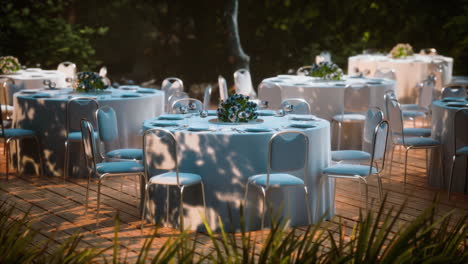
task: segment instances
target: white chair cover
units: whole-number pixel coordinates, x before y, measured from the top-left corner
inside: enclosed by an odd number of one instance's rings
[[[270,109],[279,109],[281,108],[282,98],[282,90],[281,86],[276,83],[270,82],[261,82],[258,88],[260,100],[267,101]]]
[[[253,88],[250,72],[246,69],[238,69],[234,74],[235,90],[237,94],[242,94],[246,96],[250,96],[252,98],[256,98],[256,94]]]
[[[75,78],[77,71],[76,65],[74,63],[66,61],[59,64],[57,68],[58,71],[63,73],[69,78]]]

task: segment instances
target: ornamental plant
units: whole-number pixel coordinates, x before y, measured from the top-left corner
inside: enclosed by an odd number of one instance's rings
[[[219,121],[232,123],[239,122],[243,122],[245,123],[254,120],[258,118],[257,108],[257,104],[253,102],[249,101],[249,96],[245,96],[240,94],[235,94],[228,97],[225,101],[221,101],[219,107],[217,111],[217,116]]]
[[[77,85],[76,90],[79,92],[84,92],[97,91],[107,89],[107,87],[104,83],[102,78],[103,77],[98,74],[94,72],[79,72],[77,75]]]
[[[337,65],[331,62],[325,61],[320,61],[322,62],[314,63],[310,71],[310,76],[314,77],[318,77],[327,80],[341,80],[343,76],[343,72],[341,68]]]
[[[10,56],[3,56],[5,57],[0,57],[0,73],[3,74],[8,74],[13,73],[21,69],[21,65],[16,57]]]
[[[414,53],[411,45],[407,43],[399,43],[391,50],[390,54],[392,58],[402,58],[413,55]]]

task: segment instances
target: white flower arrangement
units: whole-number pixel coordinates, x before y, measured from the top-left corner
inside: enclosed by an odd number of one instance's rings
[[[10,56],[3,56],[5,57],[0,57],[0,73],[3,74],[8,74],[13,73],[21,69],[21,65],[16,57]]]
[[[411,45],[407,43],[400,43],[393,47],[393,48],[390,53],[390,56],[393,58],[405,58],[405,57],[413,55],[414,53]]]
[[[313,64],[310,72],[310,76],[314,77],[318,77],[327,80],[341,80],[343,76],[343,72],[341,68],[337,65],[331,62],[316,59],[316,63]]]

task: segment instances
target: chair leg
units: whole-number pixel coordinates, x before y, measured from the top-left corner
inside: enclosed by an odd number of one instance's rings
[[[148,187],[149,186],[145,184],[144,190],[145,188],[145,194],[143,198],[142,208],[141,221],[141,231],[143,231],[144,227],[145,216],[146,210],[146,205],[148,197],[147,196],[148,190],[147,192]],[[150,211],[149,209],[148,211]]]
[[[262,187],[261,186],[262,196],[263,194],[262,206],[262,210],[261,227],[262,232],[264,228],[264,220],[266,212],[266,190]],[[263,235],[263,232],[262,233]]]
[[[11,161],[11,157],[10,144],[10,138],[9,138],[5,140],[6,144],[6,178],[8,181],[9,177],[9,165]]]
[[[20,170],[20,160],[21,156],[20,154],[18,144],[19,146],[19,139],[16,139],[14,143],[15,143],[16,155],[16,166],[17,174],[18,176],[23,173]]]
[[[392,151],[390,157],[390,161],[389,174],[388,176],[390,180],[391,178],[391,174],[393,165],[393,161],[395,149],[396,145],[392,145]]]
[[[365,203],[366,213],[368,213],[368,186],[367,182],[364,178],[360,177],[359,176],[360,181],[361,181],[364,183],[365,187]]]
[[[69,143],[67,139],[65,142],[65,151],[64,166],[64,170],[63,179],[64,181],[67,177],[68,179],[68,173],[69,167],[68,169],[69,164],[67,163],[69,163],[68,158],[69,160]]]
[[[179,209],[180,227],[180,231],[183,232],[184,230],[184,225],[183,208],[183,194],[185,186],[181,186],[180,189],[180,200]]]
[[[85,214],[86,216],[89,206],[89,194],[90,184],[91,178],[91,174],[89,174],[88,177],[86,192],[85,210]]]
[[[405,158],[404,173],[404,188],[406,188],[407,174],[407,165],[408,153],[410,149],[411,148],[406,148],[405,154]]]
[[[338,137],[337,146],[337,150],[340,150],[341,149],[341,145],[342,129],[342,124],[341,122],[337,122],[338,126]]]
[[[311,216],[311,212],[309,198],[309,194],[307,186],[304,185],[304,189],[305,195],[306,203],[308,218],[308,224],[311,225],[312,223]]]
[[[378,182],[378,184],[379,198],[381,202],[383,198],[383,187],[381,175],[378,172],[377,174]]]
[[[102,180],[101,177],[98,181],[98,185],[97,200],[97,206],[96,221],[96,225],[99,226],[99,221],[100,207],[101,185],[102,184],[101,181]]]
[[[449,181],[448,188],[448,199],[449,201],[451,197],[450,196],[452,184],[453,175],[455,164],[456,159],[456,155],[453,155],[451,169]]]
[[[206,202],[205,191],[204,184],[205,183],[201,182],[202,194],[203,203],[205,218],[208,223],[208,218],[207,211]]]
[[[43,156],[42,149],[42,148],[38,137],[34,137],[35,141],[36,141],[38,153],[40,164],[40,176],[43,177],[44,175],[44,164],[42,154]]]

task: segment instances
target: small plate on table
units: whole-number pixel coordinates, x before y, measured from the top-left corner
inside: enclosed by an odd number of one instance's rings
[[[315,121],[318,119],[314,116],[294,116],[290,118],[291,120],[296,121]]]
[[[453,102],[455,103],[449,103],[445,105],[449,107],[454,107],[459,108],[468,107],[468,102],[464,103],[460,102],[459,103]]]
[[[300,128],[302,129],[313,128],[317,126],[311,123],[293,123],[289,125],[289,127],[294,128]]]
[[[24,94],[35,94],[40,91],[35,89],[34,90],[32,89],[29,90],[23,90],[19,93]]]
[[[124,86],[119,86],[118,89],[127,90],[138,90],[139,88],[139,86],[135,85],[122,85]]]
[[[145,94],[152,94],[156,93],[156,90],[152,89],[139,89],[135,92]]]
[[[172,121],[168,121],[160,120],[162,121],[157,121],[151,122],[152,127],[153,126],[160,127],[170,127],[179,126],[179,123]]]
[[[158,117],[159,120],[182,120],[184,119],[184,115],[180,114],[163,114]]]
[[[261,110],[258,110],[257,112],[259,116],[273,116],[277,113],[273,110],[270,110],[265,109]]]
[[[187,128],[188,131],[197,132],[209,131],[213,131],[214,130],[209,127],[210,126],[202,125],[192,125]]]
[[[462,97],[445,97],[447,98],[443,98],[442,101],[445,102],[464,102],[468,100]]]
[[[141,97],[141,96],[140,94],[132,93],[128,93],[120,95],[120,97],[125,98],[130,98]]]
[[[247,132],[260,133],[270,132],[273,131],[272,129],[268,127],[258,126],[256,127],[248,127],[243,129],[243,131]]]
[[[38,99],[43,98],[50,98],[53,96],[50,94],[45,93],[41,94],[35,94],[31,97]]]

